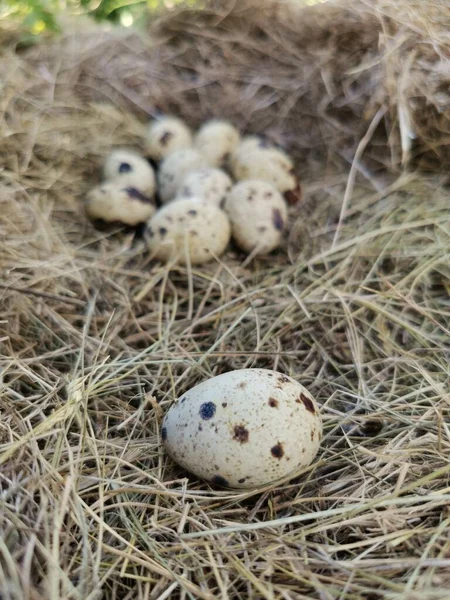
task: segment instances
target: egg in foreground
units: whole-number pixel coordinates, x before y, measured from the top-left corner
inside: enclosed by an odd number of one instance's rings
[[[263,369],[242,369],[220,375],[203,382],[188,391],[170,408],[163,421],[162,428],[162,437],[165,450],[172,459],[187,470],[210,483],[233,488],[254,488],[267,485],[289,475],[294,476],[299,470],[312,462],[318,451],[322,434],[322,425],[318,406],[306,388],[290,377],[274,371]]]

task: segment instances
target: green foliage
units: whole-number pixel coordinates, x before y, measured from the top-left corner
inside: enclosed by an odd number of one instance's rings
[[[30,41],[40,35],[59,31],[58,16],[62,14],[83,15],[88,15],[98,21],[108,21],[114,23],[121,23],[128,26],[141,21],[145,15],[166,6],[170,8],[183,2],[193,5],[198,0],[156,0],[6,0],[6,5],[0,0],[0,19],[7,17],[20,23]]]

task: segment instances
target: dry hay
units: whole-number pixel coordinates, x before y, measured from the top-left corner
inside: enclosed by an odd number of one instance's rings
[[[401,122],[420,134],[411,150],[412,164],[445,167],[449,114],[445,108],[449,50],[446,6],[428,3],[425,15],[412,3],[395,3],[397,21],[390,20],[388,2],[321,7],[288,19],[279,5],[265,4],[258,13],[247,0],[201,14],[190,11],[171,14],[149,38],[84,25],[55,42],[18,54],[4,45],[0,59],[0,268],[1,272],[0,587],[2,600],[191,598],[431,600],[448,598],[450,557],[448,357],[449,349],[449,196],[439,175],[427,180],[412,172],[398,175],[402,154],[397,107],[410,116]],[[251,131],[268,130],[272,138],[290,145],[306,178],[304,207],[292,214],[290,239],[285,250],[244,267],[243,257],[230,251],[221,262],[197,269],[172,269],[153,264],[128,232],[95,232],[82,213],[80,198],[98,176],[98,165],[114,143],[141,147],[142,122],[156,107],[176,110],[196,124],[204,117],[223,113]],[[300,379],[322,404],[326,435],[318,460],[292,481],[275,488],[240,493],[213,489],[178,469],[162,454],[158,426],[163,413],[184,390],[206,377],[240,367],[272,367]]]

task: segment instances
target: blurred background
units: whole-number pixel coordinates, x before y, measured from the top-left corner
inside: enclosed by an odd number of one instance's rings
[[[22,27],[30,42],[43,34],[59,31],[59,21],[61,16],[89,16],[99,22],[115,24],[127,27],[133,26],[137,27],[144,26],[147,18],[153,13],[157,13],[162,9],[169,10],[174,9],[181,4],[199,7],[204,4],[206,0],[53,0],[2,0],[0,4],[0,19],[8,18],[8,22],[14,22]],[[298,2],[309,5],[326,2],[328,0],[298,0]]]

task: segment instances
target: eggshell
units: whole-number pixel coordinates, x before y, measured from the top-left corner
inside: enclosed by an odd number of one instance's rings
[[[174,199],[184,179],[189,173],[203,168],[208,166],[203,156],[198,151],[188,148],[189,149],[179,150],[168,156],[161,163],[158,173],[159,195],[164,204]]]
[[[205,123],[198,131],[194,139],[194,146],[205,158],[210,166],[218,167],[224,164],[233,150],[239,143],[240,135],[237,129],[230,123],[223,120],[214,119]]]
[[[85,208],[87,216],[93,220],[100,219],[107,222],[121,222],[130,226],[134,226],[144,222],[154,214],[156,208],[152,198],[147,196],[136,188],[129,186],[119,179],[106,182],[93,188],[87,195],[85,203]]]
[[[286,202],[278,191],[270,184],[262,181],[248,180],[236,184],[232,189],[227,198],[225,209],[230,219],[233,237],[240,248],[246,252],[259,254],[268,253],[280,245],[282,240],[287,220],[287,209]]]
[[[160,160],[172,153],[179,150],[188,148],[192,146],[193,138],[191,130],[181,119],[175,117],[165,116],[151,122],[148,129],[147,138],[147,147],[149,155],[156,160]]]
[[[240,156],[235,162],[232,173],[235,179],[238,181],[249,179],[256,179],[270,183],[281,192],[288,194],[287,198],[291,204],[297,201],[296,195],[300,196],[300,188],[297,176],[295,174],[292,160],[282,151],[276,148],[261,148]]]
[[[201,264],[212,260],[215,256],[219,256],[226,250],[230,237],[230,224],[227,216],[219,207],[198,198],[184,198],[168,204],[160,209],[148,223],[147,233],[149,248],[153,256],[163,261],[168,261],[173,259],[182,264],[189,262],[193,264]]]
[[[232,174],[238,166],[238,165],[245,156],[254,151],[264,148],[274,148],[274,146],[268,142],[266,138],[256,135],[249,135],[242,138],[240,142],[230,154],[229,163]]]
[[[165,450],[178,464],[199,477],[215,484],[236,488],[253,488],[270,484],[286,476],[293,475],[312,462],[318,451],[322,433],[321,418],[317,404],[306,388],[290,377],[274,371],[263,369],[242,369],[216,376],[196,386],[183,395],[169,410],[162,422],[162,437]]]
[[[136,188],[141,191],[144,195],[153,197],[155,190],[155,175],[152,167],[145,158],[135,152],[122,149],[118,149],[111,152],[105,162],[103,169],[103,175],[106,180],[120,180],[120,185],[125,185]]]
[[[205,168],[200,170],[189,173],[183,181],[177,195],[178,198],[185,197],[198,197],[203,199],[222,208],[225,204],[226,198],[233,185],[231,178],[222,170],[214,168]]]

